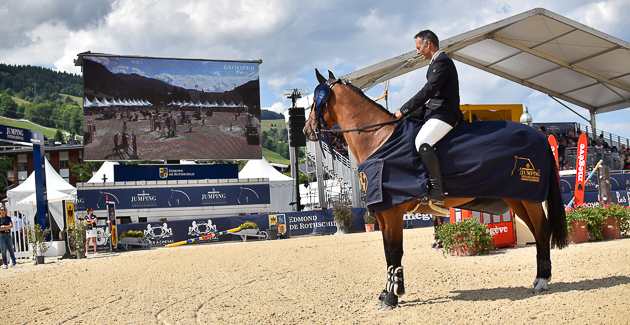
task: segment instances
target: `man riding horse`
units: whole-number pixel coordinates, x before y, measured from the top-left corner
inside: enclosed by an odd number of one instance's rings
[[[398,119],[408,116],[424,116],[425,122],[415,138],[415,147],[419,153],[420,157],[429,176],[431,187],[423,203],[430,201],[436,204],[443,204],[445,199],[439,160],[433,146],[458,124],[464,119],[460,107],[459,88],[457,70],[452,60],[439,46],[438,37],[431,30],[424,30],[415,35],[417,54],[422,56],[423,60],[430,60],[426,76],[427,82],[422,89],[399,109],[395,114]]]

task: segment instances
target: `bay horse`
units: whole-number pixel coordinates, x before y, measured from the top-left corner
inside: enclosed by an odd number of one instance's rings
[[[328,132],[334,132],[331,128],[338,123],[340,128],[337,132],[343,132],[348,146],[358,163],[365,161],[385,143],[393,132],[397,121],[393,114],[366,96],[361,90],[349,83],[338,79],[329,71],[329,79],[324,78],[316,69],[316,75],[320,85],[325,85],[329,96],[318,106],[318,94],[316,89],[314,102],[303,132],[309,141],[317,141]],[[558,171],[554,161],[548,174],[539,176],[548,178],[547,205],[547,216],[543,208],[544,203],[539,203],[515,199],[502,199],[527,226],[535,237],[537,253],[537,272],[534,283],[534,293],[539,294],[549,289],[547,285],[551,278],[550,248],[555,246],[560,249],[568,244],[565,212],[561,194]],[[435,208],[425,205],[419,205],[416,200],[394,206],[386,211],[375,211],[382,235],[387,266],[387,280],[385,288],[380,295],[378,305],[383,311],[397,306],[399,297],[405,294],[402,262],[403,250],[403,214],[415,208],[418,213],[436,214]],[[475,199],[475,193],[470,193],[470,198],[457,198],[447,197],[441,208],[458,207]],[[549,159],[554,160],[549,149]],[[531,127],[531,132],[539,132]]]

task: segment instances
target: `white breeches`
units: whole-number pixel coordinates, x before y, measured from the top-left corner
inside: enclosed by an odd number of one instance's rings
[[[454,128],[447,123],[443,121],[436,119],[428,119],[418,133],[415,139],[415,145],[417,150],[419,151],[420,146],[425,143],[431,145],[432,147],[450,131]]]

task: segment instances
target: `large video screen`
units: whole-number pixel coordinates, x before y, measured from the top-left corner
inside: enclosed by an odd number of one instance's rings
[[[195,159],[227,160],[236,159],[260,159],[262,155],[260,136],[261,124],[259,77],[259,61],[226,61],[130,57],[82,54],[84,83],[84,160],[162,160]]]

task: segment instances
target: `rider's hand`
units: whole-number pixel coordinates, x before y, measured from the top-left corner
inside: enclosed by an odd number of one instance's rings
[[[397,110],[395,113],[395,117],[398,119],[401,119],[403,117],[400,111],[401,110]]]

